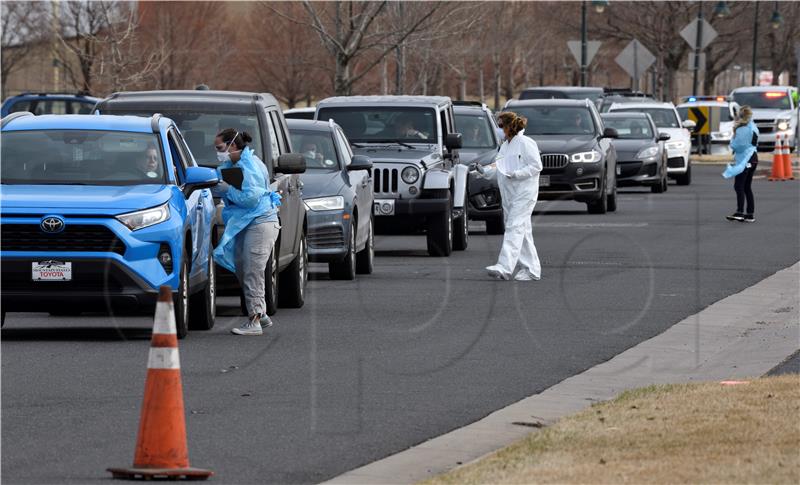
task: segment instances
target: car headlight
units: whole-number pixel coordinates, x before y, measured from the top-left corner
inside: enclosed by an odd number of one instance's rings
[[[674,141],[672,142],[667,142],[665,146],[669,150],[682,150],[686,148],[688,144],[684,141]]]
[[[777,129],[780,131],[785,131],[789,129],[790,125],[790,120],[788,119],[779,119],[777,123]]]
[[[636,157],[637,158],[649,158],[654,157],[657,155],[658,151],[658,147],[648,147],[639,151]]]
[[[572,163],[587,163],[598,162],[601,160],[602,156],[600,152],[593,150],[592,151],[586,152],[576,153],[571,155],[571,159]]]
[[[170,214],[168,202],[153,208],[123,214],[116,216],[116,219],[133,231],[148,227],[165,221],[169,219]]]
[[[311,210],[315,211],[336,210],[340,210],[344,209],[344,196],[330,196],[332,197],[327,197],[308,199],[304,200],[306,207]]]
[[[415,183],[419,178],[420,173],[418,169],[414,167],[407,167],[402,170],[401,175],[402,180],[407,184],[411,185]]]

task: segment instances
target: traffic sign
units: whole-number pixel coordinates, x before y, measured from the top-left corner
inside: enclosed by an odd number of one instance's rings
[[[681,37],[693,48],[697,48],[696,44],[697,42],[697,29],[699,22],[703,23],[701,44],[698,49],[703,50],[718,36],[718,34],[711,25],[704,19],[696,19],[688,24],[680,33]]]
[[[696,123],[696,127],[692,133],[704,135],[710,134],[709,111],[709,106],[698,106],[688,108],[688,118]]]
[[[638,40],[635,39],[630,42],[616,58],[615,61],[619,65],[633,78],[636,84],[639,78],[656,60],[655,56],[646,49]]]
[[[590,63],[598,51],[602,43],[601,41],[587,41],[587,57],[586,61],[587,67]],[[581,41],[574,40],[567,42],[569,50],[573,54],[579,66],[581,63]]]

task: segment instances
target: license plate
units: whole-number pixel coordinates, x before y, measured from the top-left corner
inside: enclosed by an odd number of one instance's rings
[[[550,177],[548,176],[540,176],[539,181],[539,186],[542,187],[549,187],[550,185]]]
[[[395,214],[395,200],[391,199],[385,200],[376,200],[374,203],[374,216],[391,216]]]
[[[32,279],[35,281],[71,281],[72,277],[72,267],[71,262],[51,261],[44,261],[40,262],[32,262]]]

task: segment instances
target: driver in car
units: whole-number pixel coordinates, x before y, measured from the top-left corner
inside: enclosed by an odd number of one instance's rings
[[[427,139],[426,135],[415,128],[413,118],[407,115],[402,115],[398,117],[396,125],[395,124],[396,136],[400,139],[405,139],[414,138]]]
[[[159,175],[158,165],[159,159],[157,150],[154,145],[149,145],[145,151],[145,156],[137,161],[137,169],[145,176],[149,178],[157,178]]]
[[[308,162],[319,164],[323,161],[323,157],[322,153],[318,151],[316,143],[308,141],[303,144],[302,149],[302,153]]]

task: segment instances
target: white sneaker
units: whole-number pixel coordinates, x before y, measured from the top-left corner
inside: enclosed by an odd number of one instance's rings
[[[253,321],[247,320],[240,326],[232,329],[231,332],[237,335],[254,336],[258,336],[263,334],[262,328],[258,319]]]
[[[514,277],[514,281],[536,281],[540,280],[540,277],[534,275],[533,273],[526,269],[521,269]]]
[[[485,267],[489,275],[493,278],[499,280],[503,280],[507,281],[510,280],[511,275],[503,271],[499,265],[492,265],[492,266]]]
[[[264,314],[260,319],[260,324],[261,328],[268,328],[272,326],[274,324],[268,315]]]

